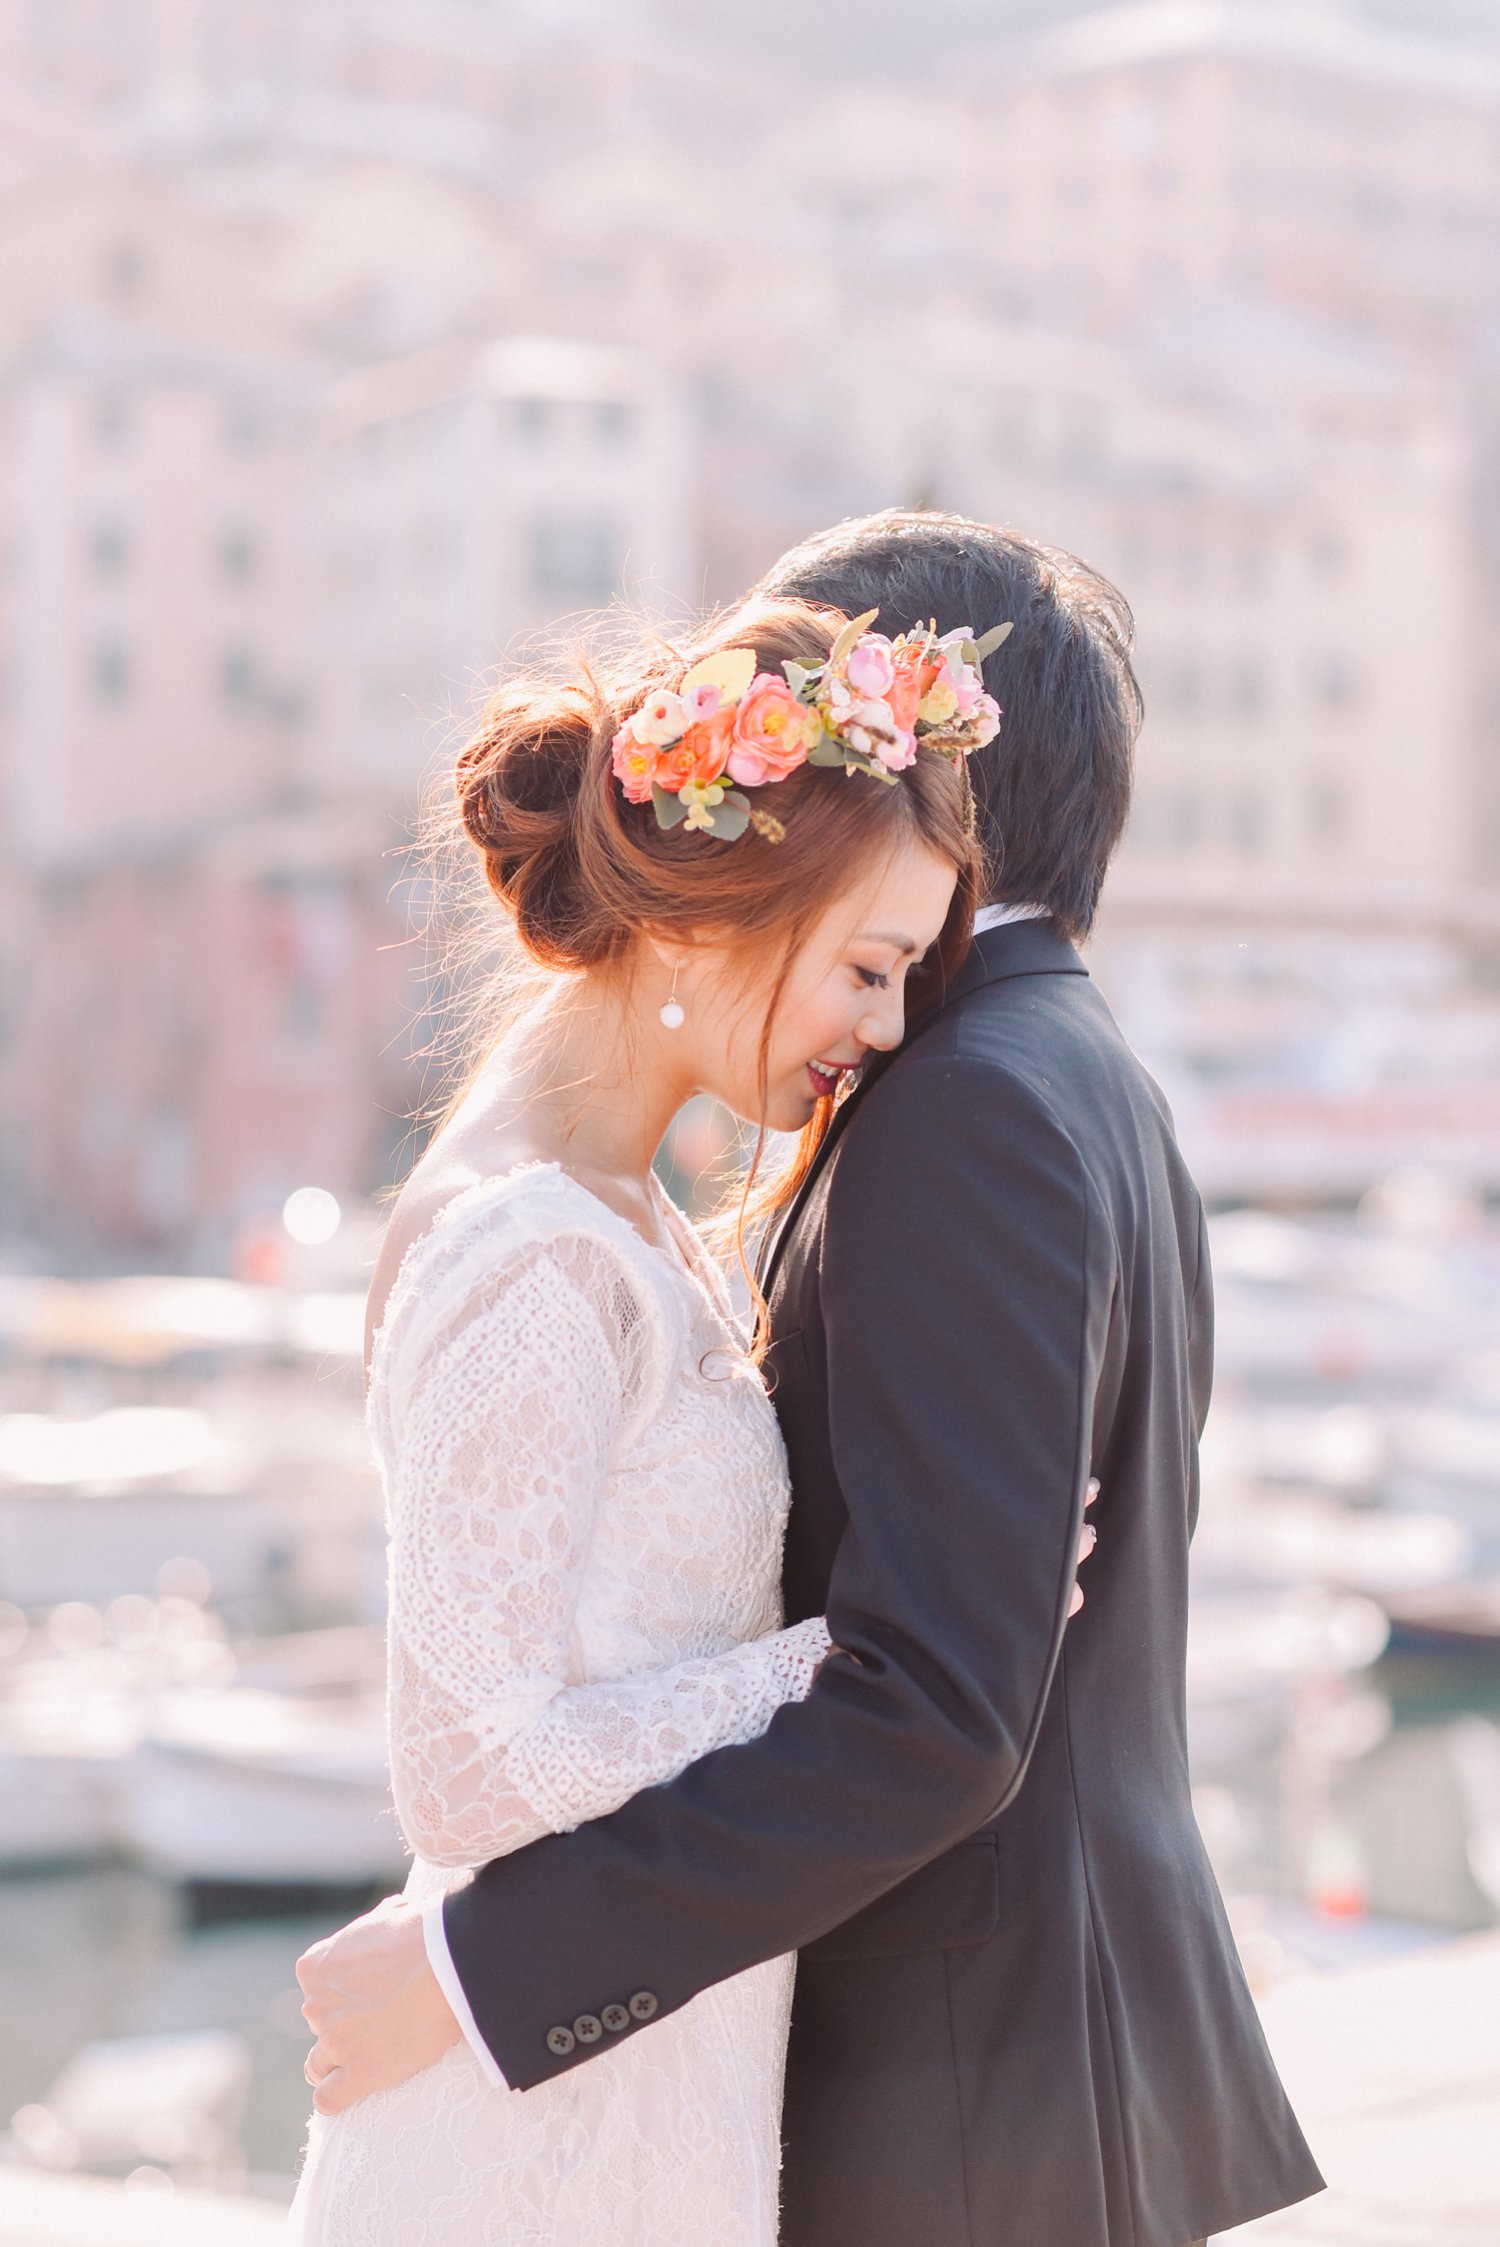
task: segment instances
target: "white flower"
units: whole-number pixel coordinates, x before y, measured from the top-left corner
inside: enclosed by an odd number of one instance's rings
[[[630,730],[644,745],[663,746],[676,742],[688,728],[689,716],[679,696],[670,690],[660,689],[652,693],[629,721]]]

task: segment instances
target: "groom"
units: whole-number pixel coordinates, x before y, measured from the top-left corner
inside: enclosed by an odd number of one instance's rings
[[[992,882],[968,964],[842,1110],[766,1261],[777,1402],[795,1490],[784,1565],[788,1621],[825,1611],[836,1647],[807,1702],[783,1708],[760,1740],[714,1753],[605,1818],[486,1866],[427,1929],[396,1903],[316,1947],[301,1964],[322,2111],[412,2073],[466,2033],[495,2079],[523,2091],[600,2055],[722,1979],[782,1952],[800,1951],[786,2090],[783,2242],[795,2247],[1180,2247],[1319,2190],[1320,2179],[1272,2069],[1192,1815],[1184,1737],[1186,1564],[1211,1363],[1211,1298],[1202,1216],[1160,1096],[1126,1047],[1077,955],[1126,816],[1138,708],[1125,603],[1076,559],[953,516],[892,513],[841,526],[784,557],[761,590],[878,614],[881,630],[1015,623],[986,676],[1006,715],[996,742],[970,760]],[[1064,1633],[1089,1477],[1103,1482],[1086,1608]]]

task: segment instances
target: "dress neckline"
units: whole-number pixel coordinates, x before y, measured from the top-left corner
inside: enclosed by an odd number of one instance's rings
[[[519,1164],[474,1180],[448,1197],[404,1249],[380,1308],[380,1321],[371,1331],[366,1374],[367,1387],[372,1382],[381,1345],[400,1289],[416,1256],[449,1220],[450,1214],[468,1197],[530,1177],[553,1176],[592,1204],[609,1222],[610,1229],[626,1236],[640,1249],[662,1261],[733,1332],[733,1318],[703,1270],[707,1256],[687,1215],[678,1208],[653,1170],[648,1175],[659,1201],[670,1244],[650,1239],[607,1201],[557,1160],[539,1160]]]

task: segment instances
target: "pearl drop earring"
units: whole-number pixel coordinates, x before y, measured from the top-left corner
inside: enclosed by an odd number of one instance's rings
[[[680,1029],[686,1021],[685,1009],[677,998],[677,984],[680,967],[679,963],[674,966],[672,987],[668,1000],[661,1006],[659,1018],[663,1026],[670,1030]]]

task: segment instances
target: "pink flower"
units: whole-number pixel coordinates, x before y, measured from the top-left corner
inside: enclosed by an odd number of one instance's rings
[[[855,645],[845,662],[844,671],[849,685],[855,694],[863,698],[883,698],[893,683],[895,673],[890,644],[882,635],[867,633]]]
[[[992,696],[982,691],[974,711],[969,713],[976,725],[975,747],[982,748],[995,738],[1000,728],[1001,709]]]
[[[819,729],[816,715],[795,698],[787,683],[770,673],[757,674],[735,711],[734,740],[727,768],[732,779],[741,786],[757,786],[780,781],[804,763]]]
[[[712,718],[720,708],[723,699],[722,688],[716,683],[707,681],[687,689],[680,697],[681,706],[689,725]]]
[[[649,696],[627,723],[639,741],[654,745],[664,745],[680,738],[689,722],[680,696],[666,689],[658,689]]]
[[[658,753],[652,745],[640,742],[628,720],[615,734],[612,745],[612,764],[627,799],[634,804],[651,800],[654,770]]]
[[[850,747],[892,772],[904,770],[913,762],[916,754],[916,737],[912,731],[901,725],[890,704],[883,701],[866,701],[856,707],[852,720],[844,730],[844,738]]]

